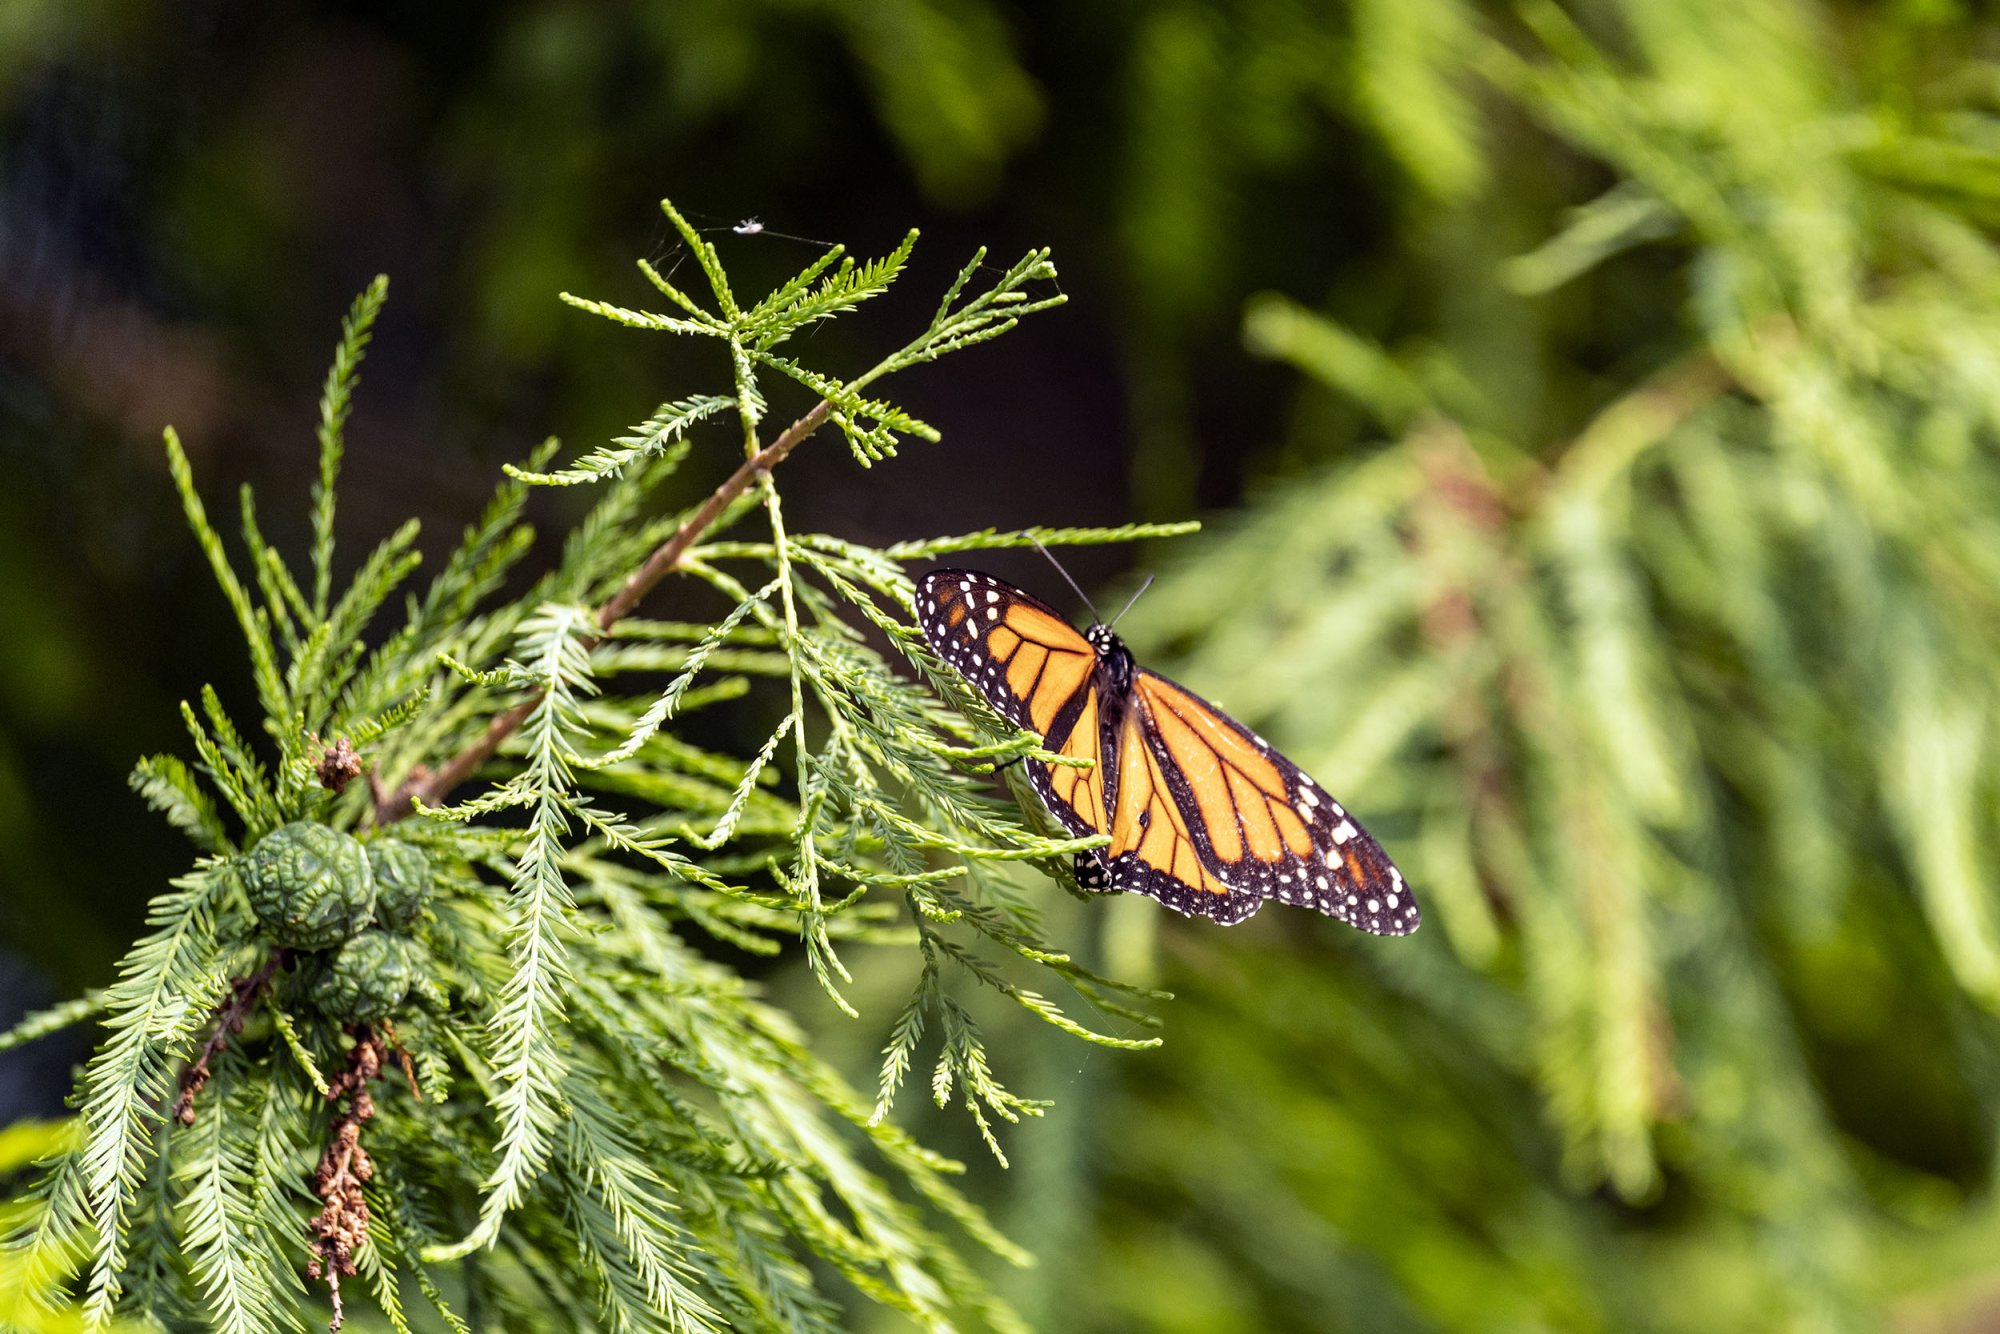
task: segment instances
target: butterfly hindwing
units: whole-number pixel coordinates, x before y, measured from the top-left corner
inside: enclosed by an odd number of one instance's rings
[[[1140,718],[1128,705],[1106,757],[1112,791],[1110,845],[1099,850],[1111,890],[1141,892],[1186,915],[1200,915],[1227,926],[1244,920],[1263,905],[1260,894],[1235,890],[1215,873],[1174,794],[1175,781],[1162,757],[1147,744]]]
[[[1422,919],[1413,894],[1381,846],[1317,783],[1263,739],[1193,693],[1159,675],[1140,668],[1133,681],[1141,731],[1208,873],[1235,891],[1315,909],[1373,934],[1402,935],[1416,930]]]
[[[1056,764],[1032,758],[1025,760],[1024,767],[1040,798],[1073,835],[1084,836],[1106,832],[1105,771],[1101,755],[1101,710],[1099,690],[1094,682],[1086,685],[1071,707],[1065,709],[1045,739],[1045,747],[1070,760],[1089,760],[1089,766]]]

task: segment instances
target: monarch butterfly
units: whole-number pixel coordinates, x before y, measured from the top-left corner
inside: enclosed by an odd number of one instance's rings
[[[1075,854],[1076,882],[1087,891],[1143,893],[1180,912],[1230,925],[1250,917],[1269,899],[1315,909],[1370,933],[1401,936],[1417,929],[1421,915],[1411,890],[1377,842],[1316,782],[1250,730],[1179,685],[1138,665],[1112,628],[1098,621],[1080,635],[1060,613],[1023,591],[985,574],[940,568],[919,581],[915,610],[929,644],[1010,722],[1041,734],[1046,751],[1095,763],[1087,769],[1028,759],[1026,769],[1038,796],[1074,835],[1109,834],[1109,845]]]

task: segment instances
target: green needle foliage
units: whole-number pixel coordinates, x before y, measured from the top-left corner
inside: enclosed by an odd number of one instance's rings
[[[1402,859],[1438,927],[1405,952],[1348,950],[1349,969],[1325,959],[1346,940],[1184,940],[1168,979],[1213,989],[1177,1025],[1192,1050],[1099,1118],[1141,1130],[1105,1146],[1112,1181],[1094,1272],[1115,1274],[1090,1327],[1255,1328],[1863,1329],[1896,1301],[1991,1271],[1991,1133],[2000,1120],[2000,908],[1996,908],[2000,599],[2000,287],[1992,67],[1958,51],[1947,5],[1844,12],[1771,0],[1589,5],[1590,31],[1551,4],[1513,6],[1524,27],[1430,0],[1395,21],[1450,29],[1454,42],[1373,47],[1377,86],[1452,85],[1445,109],[1406,99],[1385,141],[1438,196],[1511,181],[1510,191],[1423,213],[1421,327],[1384,339],[1272,296],[1248,311],[1250,347],[1309,373],[1381,440],[1362,461],[1306,471],[1171,566],[1125,624],[1330,781]],[[1603,190],[1503,267],[1489,263],[1494,240],[1546,215],[1529,184],[1554,161]],[[1214,1223],[1206,1251],[1152,1222],[1197,1207]],[[1494,104],[1490,137],[1448,111],[1470,97]]]
[[[551,472],[547,449],[511,475],[426,588],[395,603],[419,565],[414,523],[377,545],[343,590],[334,579],[335,494],[349,400],[386,284],[378,279],[349,314],[321,406],[310,569],[302,575],[262,539],[248,491],[239,505],[244,554],[232,559],[170,431],[167,452],[188,518],[244,634],[261,718],[246,727],[212,689],[183,710],[194,757],[142,760],[132,786],[197,847],[107,990],[26,1022],[4,1044],[94,1016],[104,1034],[79,1083],[77,1127],[9,1218],[0,1314],[78,1301],[92,1325],[127,1315],[250,1334],[305,1325],[312,1274],[342,1303],[363,1289],[393,1329],[838,1329],[844,1288],[935,1329],[1019,1325],[958,1254],[965,1237],[1016,1262],[1023,1258],[949,1182],[958,1165],[920,1146],[886,1119],[900,1087],[923,1060],[935,1101],[963,1105],[997,1156],[999,1127],[1045,1106],[1003,1086],[962,994],[984,986],[1077,1038],[1123,1048],[1155,1042],[1099,1036],[1029,985],[1035,972],[1130,1022],[1124,992],[1047,942],[1010,872],[1024,862],[1062,878],[1077,842],[1047,836],[990,789],[995,768],[1037,744],[981,710],[913,630],[904,561],[982,547],[1130,539],[1180,528],[977,534],[880,551],[786,527],[778,465],[824,420],[868,466],[935,430],[878,395],[884,377],[998,335],[1060,301],[1045,251],[998,271],[973,257],[917,336],[851,377],[785,355],[791,336],[881,293],[902,272],[916,239],[859,266],[835,249],[755,303],[735,296],[715,249],[666,207],[711,290],[708,307],[641,265],[673,310],[661,315],[571,299],[633,328],[717,339],[730,371],[719,392],[669,401],[629,435]],[[779,953],[793,941],[834,1004],[845,1008],[843,949],[864,942],[908,955],[914,991],[889,1035],[873,1102],[812,1053],[799,1026],[724,959]],[[499,591],[532,546],[522,504],[536,486],[596,485],[602,493],[549,568],[516,598]],[[716,755],[675,734],[686,715],[751,696],[778,717],[754,755]],[[679,466],[695,448],[741,451],[743,466],[701,505],[660,514]],[[761,433],[772,377],[806,387],[818,404],[773,440]],[[659,620],[636,614],[641,596],[670,571],[687,603],[718,608],[709,619]]]

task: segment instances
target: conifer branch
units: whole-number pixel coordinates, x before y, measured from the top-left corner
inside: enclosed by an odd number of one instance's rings
[[[761,476],[768,473],[825,423],[832,405],[822,400],[784,431],[778,438],[745,460],[677,530],[628,579],[620,592],[601,608],[597,618],[600,629],[606,631],[631,612],[650,589],[676,567],[689,547]]]
[[[11,1236],[31,1291],[55,1294],[76,1275],[91,1318],[184,1307],[233,1334],[302,1326],[295,1188],[308,1163],[320,1207],[304,1239],[339,1326],[362,1286],[403,1334],[405,1279],[456,1329],[485,1326],[496,1303],[564,1324],[671,1330],[837,1328],[808,1257],[929,1327],[1010,1326],[1012,1318],[923,1218],[929,1210],[1010,1259],[1021,1255],[939,1176],[955,1167],[884,1123],[740,979],[686,946],[683,929],[766,955],[794,941],[829,992],[849,977],[835,944],[911,942],[900,914],[924,919],[928,983],[886,1058],[907,1072],[930,1034],[983,1137],[1043,1105],[1003,1088],[979,1030],[937,976],[939,960],[1060,1031],[1115,1046],[1007,971],[1049,969],[1113,1017],[1135,1018],[1035,930],[1033,908],[999,879],[998,863],[1058,860],[1072,843],[1035,834],[970,773],[984,759],[1030,753],[1034,737],[983,733],[928,693],[941,669],[908,622],[913,588],[897,557],[846,540],[786,529],[771,471],[822,425],[837,424],[864,465],[892,455],[897,435],[936,432],[860,387],[1003,331],[1054,301],[1022,290],[1054,278],[1040,251],[967,298],[968,265],[925,334],[851,380],[772,358],[774,345],[881,292],[904,267],[911,241],[879,263],[815,266],[759,302],[738,301],[711,246],[697,246],[721,313],[628,322],[727,342],[734,393],[672,400],[629,436],[553,473],[547,444],[509,477],[401,625],[372,646],[361,638],[416,563],[413,523],[378,545],[343,591],[329,583],[341,427],[379,284],[351,316],[323,405],[309,579],[297,580],[261,532],[251,496],[239,506],[252,577],[238,577],[171,436],[168,456],[181,503],[249,644],[263,717],[241,726],[212,688],[183,709],[196,760],[144,760],[132,786],[208,856],[154,904],[153,927],[101,998],[29,1020],[0,1046],[101,1010],[107,1035],[84,1077],[81,1144],[49,1172],[30,1222]],[[750,758],[702,751],[667,725],[692,709],[743,695],[760,676],[789,686],[786,720]],[[551,571],[521,596],[488,602],[533,537],[520,516],[528,485],[601,485]],[[689,428],[734,408],[747,454],[714,492],[680,519],[650,520],[644,503],[698,444]],[[734,599],[728,614],[700,623],[640,622],[639,603],[670,572],[685,571]],[[764,370],[825,387],[817,404],[768,446],[757,443]],[[440,803],[505,747],[523,763],[473,801]],[[707,542],[762,502],[772,540]],[[372,1086],[394,1057],[414,1097],[378,1107]],[[442,1264],[465,1290],[465,1321],[441,1302]],[[1069,540],[1124,540],[1158,530],[1066,531]],[[795,777],[769,772],[786,737],[797,743]],[[1021,535],[976,534],[945,546],[1007,545]],[[842,1126],[859,1126],[880,1162],[865,1162]],[[862,621],[917,671],[897,671]]]
[[[688,550],[761,475],[765,475],[826,422],[832,406],[823,399],[772,442],[745,460],[627,579],[617,594],[600,608],[595,617],[600,632],[607,632],[636,608],[645,595],[680,563]],[[475,772],[532,715],[539,703],[539,695],[532,695],[494,717],[480,737],[453,756],[441,767],[402,786],[377,806],[377,823],[388,824],[401,819],[418,805],[434,806]]]

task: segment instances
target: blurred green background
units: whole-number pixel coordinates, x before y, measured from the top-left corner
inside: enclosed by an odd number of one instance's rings
[[[656,198],[671,193],[748,281],[798,268],[819,240],[884,251],[911,224],[926,232],[907,296],[921,308],[973,247],[1053,246],[1071,305],[903,390],[947,438],[864,475],[835,447],[787,463],[793,524],[876,542],[981,528],[1204,516],[1208,531],[1171,547],[1073,556],[1078,579],[1114,598],[1143,570],[1162,576],[1124,627],[1144,656],[1268,731],[1369,822],[1427,900],[1425,932],[1381,942],[1278,908],[1227,932],[1127,899],[1076,905],[1048,887],[1053,935],[1109,969],[1173,989],[1163,1050],[1095,1054],[1028,1022],[994,1036],[1009,1082],[1058,1106],[1008,1139],[1014,1170],[994,1171],[957,1121],[901,1112],[973,1165],[975,1190],[1042,1263],[997,1281],[1043,1330],[1975,1330],[2000,1328],[2000,1218],[1991,1191],[2000,1082],[1995,691],[2000,672],[2000,18],[1954,0],[1711,0],[987,3],[929,0],[439,5],[3,0],[0,25],[0,1009],[13,1013],[101,981],[184,850],[123,786],[134,756],[181,746],[175,703],[207,681],[242,692],[237,638],[171,500],[157,436],[177,424],[214,499],[251,482],[280,544],[304,528],[312,402],[345,303],[378,270],[394,280],[352,424],[341,523],[355,551],[414,510],[441,541],[475,513],[498,468],[551,432],[584,447],[716,378],[718,365],[568,310],[556,291],[638,299],[634,256],[677,262]],[[884,970],[858,1024],[782,969],[766,977],[864,1083],[906,979]],[[78,1047],[53,1040],[0,1059],[0,1120],[56,1113]],[[910,313],[891,306],[828,330],[814,354],[837,368]],[[1046,567],[995,556],[991,568],[1067,604]]]

